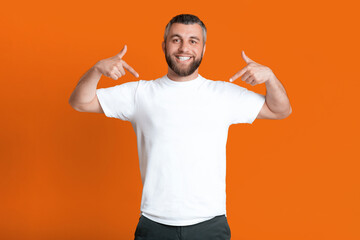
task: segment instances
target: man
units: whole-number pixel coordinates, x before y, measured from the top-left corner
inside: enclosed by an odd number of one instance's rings
[[[131,122],[137,137],[139,160],[143,189],[141,203],[141,216],[135,232],[135,240],[146,239],[184,239],[188,240],[203,239],[230,239],[231,234],[226,215],[226,196],[225,187],[226,165],[226,144],[229,125],[239,123],[252,123],[256,118],[267,119],[284,119],[291,113],[291,107],[284,88],[269,68],[253,61],[242,52],[242,56],[247,65],[233,76],[230,81],[240,78],[250,85],[265,83],[267,90],[266,96],[255,93],[230,82],[208,80],[197,73],[206,47],[206,28],[202,21],[194,15],[182,14],[173,18],[166,27],[162,46],[168,66],[168,74],[155,80],[143,80],[128,82],[108,88],[96,89],[101,74],[116,80],[126,74],[124,68],[138,78],[139,74],[122,59],[127,50],[126,45],[120,53],[113,57],[99,61],[80,80],[69,100],[72,107],[78,111],[103,113],[107,116]]]

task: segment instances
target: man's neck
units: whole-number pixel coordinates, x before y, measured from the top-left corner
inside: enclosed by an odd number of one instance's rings
[[[198,70],[195,71],[195,72],[190,75],[186,76],[180,76],[175,73],[172,71],[168,71],[167,76],[170,80],[176,81],[179,82],[190,81],[196,79],[198,76]]]

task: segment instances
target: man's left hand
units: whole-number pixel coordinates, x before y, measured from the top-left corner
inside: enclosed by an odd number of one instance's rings
[[[249,84],[253,86],[257,84],[265,83],[265,82],[276,78],[276,77],[270,68],[268,67],[255,62],[245,55],[244,51],[242,51],[242,57],[247,64],[247,66],[246,66],[239,71],[232,77],[230,78],[230,82],[234,81],[241,76],[242,81],[244,81]]]

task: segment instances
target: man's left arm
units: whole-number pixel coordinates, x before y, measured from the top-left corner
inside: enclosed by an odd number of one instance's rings
[[[285,90],[283,86],[269,67],[260,64],[255,62],[245,55],[244,51],[242,51],[242,58],[246,61],[247,65],[233,76],[230,80],[230,83],[241,76],[241,79],[245,82],[253,86],[257,84],[265,83],[266,87],[266,91],[265,102],[257,117],[259,119],[282,119],[287,117],[291,114],[292,110],[290,103]]]

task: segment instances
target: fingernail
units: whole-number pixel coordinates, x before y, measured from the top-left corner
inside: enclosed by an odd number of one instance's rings
[[[231,83],[233,81],[231,77],[229,80]]]

